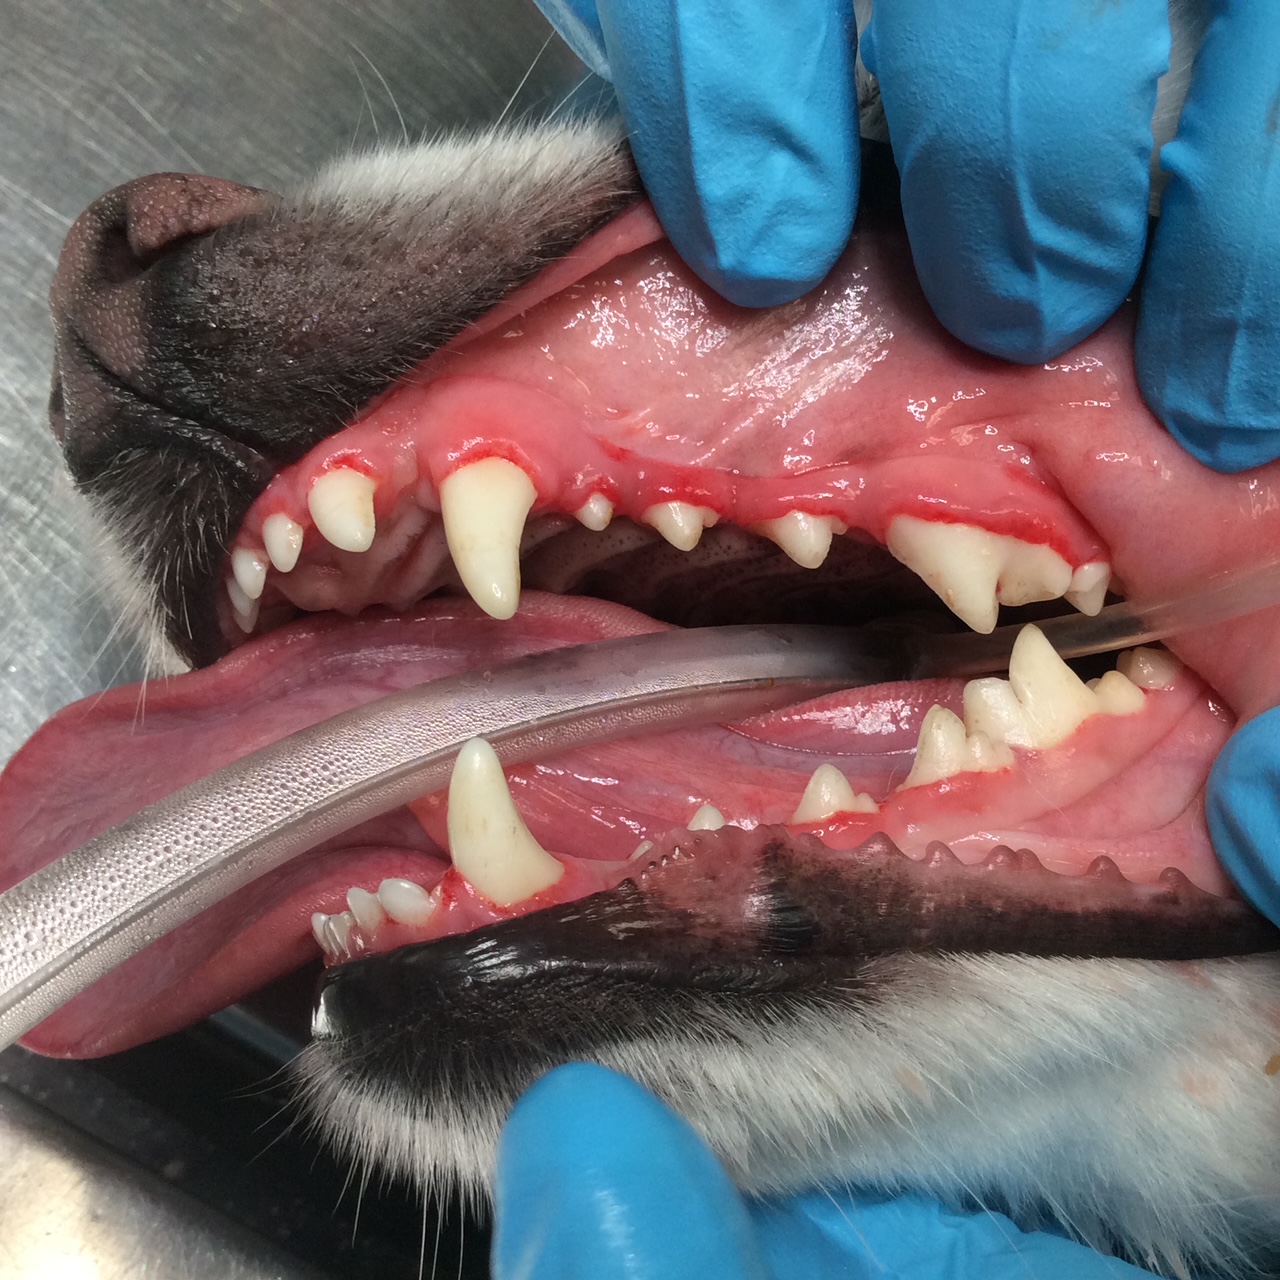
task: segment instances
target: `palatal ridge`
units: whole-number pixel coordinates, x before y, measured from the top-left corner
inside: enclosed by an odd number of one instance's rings
[[[1073,566],[1052,548],[974,525],[899,514],[889,520],[884,541],[898,561],[917,574],[968,627],[987,634],[996,626],[1000,604],[1014,606],[1061,598],[1090,616],[1102,609],[1111,579],[1111,567],[1101,559]],[[511,618],[519,605],[521,548],[527,521],[539,498],[533,479],[518,465],[502,457],[489,457],[458,467],[438,485],[439,522],[457,577],[476,603],[495,619]],[[362,471],[339,465],[314,477],[307,494],[307,515],[319,536],[342,553],[366,553],[375,545],[379,532],[375,510],[378,482]],[[297,567],[308,530],[287,513],[274,512],[261,521],[261,547],[240,544],[233,550],[225,585],[235,624],[246,634],[253,631],[270,569],[282,579]],[[847,533],[849,526],[832,515],[793,509],[778,517],[745,526],[775,543],[800,567],[817,570],[825,561],[834,537]],[[635,516],[678,550],[693,551],[705,530],[728,516],[705,506],[669,500],[649,506]],[[616,514],[613,501],[596,491],[571,514],[589,531],[604,532]],[[421,527],[434,512],[434,501],[419,496]]]
[[[964,717],[935,704],[923,719],[912,770],[896,792],[936,784],[968,772],[993,772],[1014,766],[1014,750],[1045,750],[1062,743],[1092,715],[1134,715],[1144,707],[1144,691],[1169,688],[1182,667],[1166,650],[1139,648],[1120,653],[1117,668],[1086,684],[1064,662],[1037,627],[1028,624],[1019,634],[1010,658],[1009,679],[985,678],[968,681],[963,690]],[[497,755],[486,740],[476,737],[462,746],[448,788],[447,831],[453,870],[494,906],[510,909],[553,887],[565,873],[565,865],[537,842],[517,810]],[[385,921],[411,927],[425,926],[442,904],[441,886],[429,890],[407,879],[384,879],[374,893],[358,886],[348,889],[346,911],[312,914],[312,931],[329,964],[344,962],[368,950]],[[825,762],[813,772],[788,822],[795,826],[813,826],[845,814],[876,814],[881,806],[867,793],[857,793],[837,767]],[[726,825],[725,816],[708,802],[699,807],[686,824],[689,831],[718,830]],[[631,860],[643,857],[654,846],[646,839],[636,848]]]

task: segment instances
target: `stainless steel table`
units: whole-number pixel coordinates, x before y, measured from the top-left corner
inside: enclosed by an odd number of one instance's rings
[[[0,570],[0,762],[51,712],[81,695],[141,675],[139,655],[100,601],[77,514],[45,422],[51,343],[45,298],[62,239],[75,216],[100,192],[146,171],[206,171],[270,189],[289,183],[338,150],[511,116],[546,114],[573,93],[599,94],[529,2],[514,0],[0,0]],[[16,1050],[0,1056],[0,1274],[7,1280],[103,1280],[150,1274],[168,1279],[332,1275],[416,1276],[418,1251],[298,1241],[327,1232],[333,1205],[292,1205],[262,1164],[239,1171],[235,1152],[218,1148],[217,1118],[202,1124],[201,1086],[214,1109],[270,1071],[269,1051],[255,1067],[225,1022],[182,1041],[101,1066],[46,1063]],[[355,1231],[364,1246],[377,1224]]]

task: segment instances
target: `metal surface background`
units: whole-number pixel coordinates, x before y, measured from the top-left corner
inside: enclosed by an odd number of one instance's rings
[[[577,90],[589,106],[602,93],[526,0],[0,0],[0,547],[0,763],[54,710],[86,693],[141,676],[140,657],[129,637],[116,634],[79,513],[45,422],[52,340],[45,299],[63,237],[77,214],[101,192],[142,173],[166,170],[202,171],[277,190],[343,149],[513,117],[546,115]],[[182,1280],[318,1275],[397,1277],[418,1275],[418,1209],[407,1246],[369,1226],[338,1220],[343,1170],[331,1168],[304,1205],[304,1185],[324,1158],[303,1148],[268,1176],[270,1163],[290,1144],[267,1139],[254,1124],[227,1147],[222,1116],[247,1111],[267,1069],[257,1065],[238,1077],[217,1060],[211,1030],[104,1061],[107,1073],[136,1078],[124,1093],[91,1064],[53,1063],[13,1049],[0,1058],[0,1273],[8,1280],[105,1280],[147,1274]],[[310,1245],[283,1254],[265,1241],[286,1220]],[[171,1171],[180,1166],[200,1171],[183,1179]],[[192,1196],[217,1199],[217,1213]]]
[[[44,420],[52,343],[45,298],[62,240],[75,216],[102,191],[143,173],[166,170],[201,171],[276,190],[342,149],[496,119],[546,114],[583,83],[584,70],[526,0],[306,0],[0,0],[0,534],[0,762],[51,713],[76,697],[142,674],[139,657],[102,604],[84,532]]]

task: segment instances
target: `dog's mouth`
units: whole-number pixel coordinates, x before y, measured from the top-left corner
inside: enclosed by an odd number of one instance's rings
[[[833,274],[813,296],[768,313],[743,313],[715,298],[682,267],[644,206],[634,207],[553,266],[269,481],[234,534],[212,600],[193,601],[193,614],[217,619],[208,646],[231,651],[206,670],[89,700],[63,711],[15,758],[0,788],[5,887],[186,781],[296,730],[400,687],[534,652],[675,626],[767,621],[850,622],[926,614],[954,630],[1102,605],[1108,593],[1167,594],[1280,550],[1278,472],[1216,477],[1183,455],[1143,408],[1131,374],[1127,315],[1055,363],[1019,370],[965,351],[940,330],[919,294],[900,226],[867,220]],[[1237,719],[1273,703],[1280,689],[1273,616],[1260,615],[1074,672],[1031,630],[1020,643],[1007,680],[930,681],[852,690],[738,725],[637,736],[506,770],[478,746],[463,753],[453,784],[267,875],[141,953],[34,1030],[26,1043],[46,1053],[107,1053],[181,1026],[321,953],[342,977],[328,986],[326,1034],[356,1005],[422,985],[422,969],[478,972],[491,944],[535,964],[632,964],[662,983],[784,984],[841,978],[867,956],[903,948],[1190,957],[1268,947],[1271,935],[1233,895],[1209,845],[1201,798],[1209,765]]]

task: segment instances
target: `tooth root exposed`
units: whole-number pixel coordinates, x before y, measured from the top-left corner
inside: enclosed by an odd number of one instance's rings
[[[434,913],[438,904],[436,899],[421,886],[407,879],[387,878],[380,882],[376,897],[380,906],[391,920],[402,925],[417,926],[425,924]]]
[[[1104,605],[1111,578],[1111,566],[1104,562],[1090,562],[1077,568],[1072,575],[1069,588],[1063,592],[1065,599],[1082,613],[1091,616],[1098,614]]]
[[[512,618],[520,601],[520,545],[526,519],[538,495],[532,480],[520,467],[505,459],[492,457],[462,466],[440,484],[440,507],[447,543],[461,581],[475,602],[494,619]]]
[[[593,493],[574,515],[586,529],[601,533],[608,527],[613,517],[614,509],[612,502],[601,493]]]
[[[262,535],[265,549],[272,565],[279,573],[289,573],[296,565],[304,542],[304,528],[285,513],[276,513],[263,520]]]
[[[379,928],[386,918],[386,913],[376,894],[355,886],[348,890],[347,897],[348,908],[354,919],[364,933],[371,936]]]
[[[726,820],[721,812],[715,806],[708,804],[703,804],[694,814],[687,824],[687,830],[718,830],[726,826]]]
[[[715,524],[718,519],[718,514],[709,508],[695,506],[682,502],[666,502],[652,505],[643,513],[642,521],[656,530],[668,543],[682,551],[691,551],[699,544],[704,528]]]
[[[1117,661],[1117,670],[1124,674],[1138,689],[1157,690],[1169,688],[1175,681],[1182,667],[1181,662],[1171,653],[1166,650],[1143,646],[1121,653]]]
[[[900,514],[892,519],[886,532],[886,543],[891,554],[919,576],[961,620],[975,631],[987,634],[995,628],[998,612],[996,592],[1002,566],[999,542],[996,536],[970,525],[925,520]]]
[[[257,600],[262,594],[264,588],[267,568],[266,560],[256,552],[246,548],[237,548],[232,552],[231,561],[233,580],[248,599]]]
[[[832,765],[824,763],[814,771],[789,822],[793,824],[806,824],[821,821],[843,812],[876,813],[879,807],[871,796],[865,793],[855,793],[843,773]]]
[[[308,508],[317,529],[325,539],[338,549],[351,552],[367,551],[375,539],[376,524],[373,502],[376,485],[372,477],[351,468],[338,467],[319,476],[314,482],[308,495]]]
[[[1068,666],[1037,627],[1028,624],[1020,631],[1011,652],[1009,666],[1009,683],[1023,709],[1036,747],[1043,749],[1057,745],[1071,735],[1085,719],[1099,710],[1097,697]]]
[[[496,753],[486,740],[474,737],[463,746],[455,763],[449,787],[447,825],[450,849],[455,868],[478,892],[499,906],[511,906],[548,888],[561,878],[565,867],[537,843],[517,811]]]
[[[754,529],[781,548],[792,561],[804,568],[817,569],[825,562],[835,533],[844,531],[846,527],[834,518],[814,515],[796,509],[781,517],[761,522]]]

